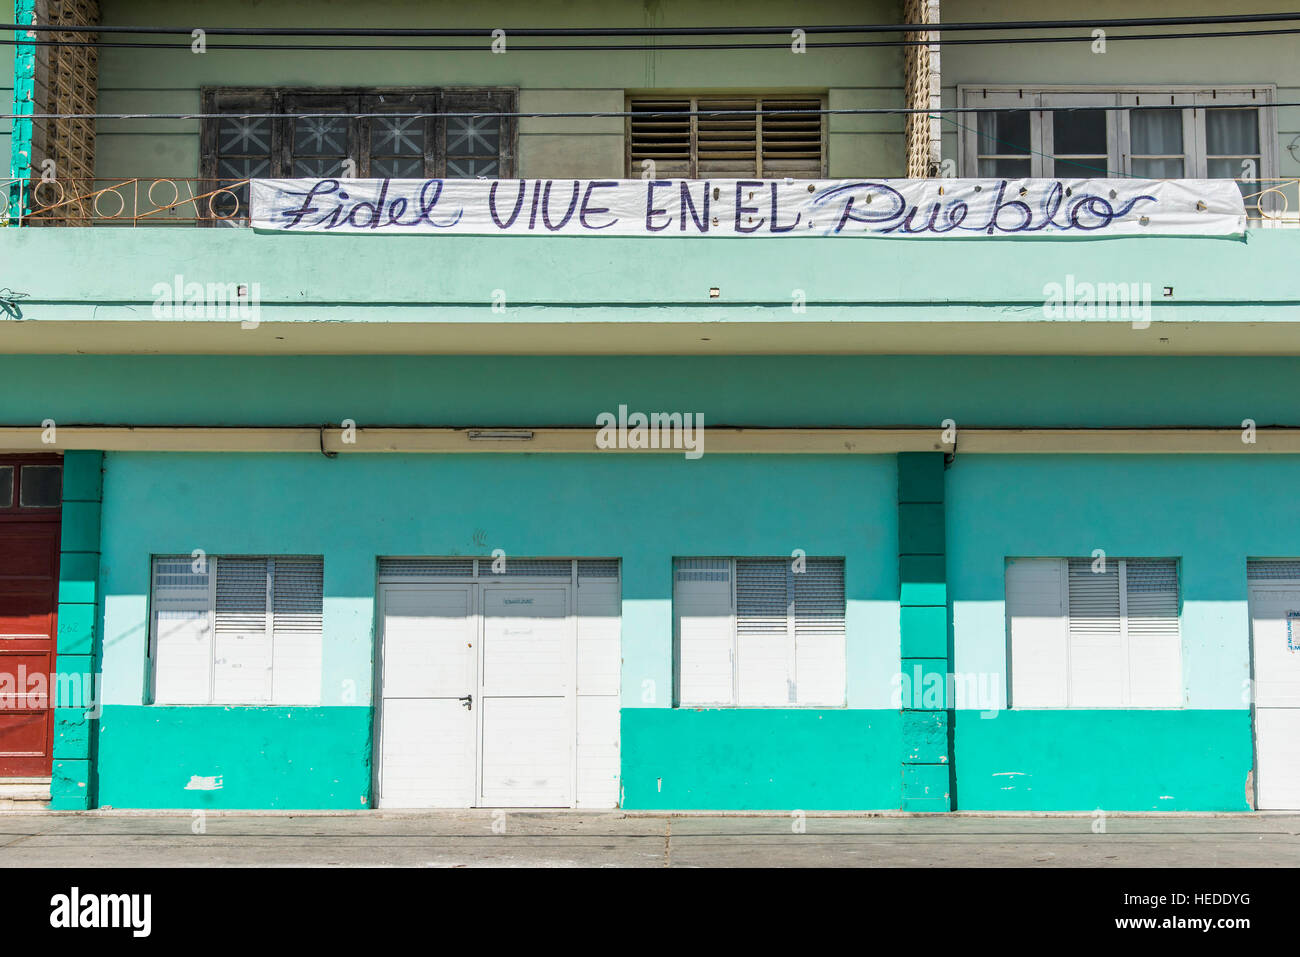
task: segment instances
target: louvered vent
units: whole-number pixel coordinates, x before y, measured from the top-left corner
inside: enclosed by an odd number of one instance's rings
[[[522,559],[511,559],[506,557],[504,576],[532,578],[569,579],[572,573],[572,560]],[[493,559],[479,559],[479,577],[485,578],[493,575]]]
[[[209,579],[208,570],[211,566],[205,562],[200,566],[203,570],[199,572],[194,571],[195,559],[185,556],[156,558],[154,566],[155,578],[154,601],[159,605],[174,602],[187,606],[194,600],[206,605],[209,589]]]
[[[1172,560],[1128,560],[1125,565],[1128,634],[1132,637],[1154,636],[1176,636],[1178,632],[1178,592],[1176,563]]]
[[[629,176],[641,176],[645,159],[654,161],[657,178],[819,177],[824,172],[822,97],[722,97],[675,98],[636,97],[629,100]]]
[[[272,607],[274,631],[278,634],[318,635],[322,633],[323,590],[323,565],[321,559],[278,559],[274,559]]]
[[[1254,581],[1273,580],[1300,580],[1300,561],[1292,560],[1257,560],[1248,562],[1248,580]]]
[[[1106,560],[1103,571],[1094,571],[1090,559],[1072,559],[1069,563],[1069,630],[1072,635],[1115,636],[1120,635],[1120,606],[1119,563],[1114,560]]]
[[[842,636],[845,632],[844,566],[842,560],[810,558],[806,562],[805,571],[793,575],[795,595],[795,636]]]
[[[737,559],[736,564],[736,617],[738,635],[783,635],[787,633],[787,562],[782,559]]]
[[[697,157],[696,178],[705,178],[721,174],[729,178],[758,174],[758,118],[754,112],[758,107],[758,101],[751,99],[702,99],[697,102]],[[732,113],[714,111],[737,111]]]
[[[379,576],[386,581],[395,581],[437,578],[463,578],[472,579],[474,575],[474,559],[438,558],[389,558],[379,560]]]
[[[762,103],[762,175],[771,178],[786,176],[801,177],[816,177],[822,174],[822,114],[813,111],[820,110],[822,105],[820,99],[765,99]]]
[[[693,101],[689,99],[659,99],[642,98],[630,101],[629,139],[631,168],[629,175],[639,177],[644,160],[654,161],[657,176],[673,176],[685,178],[692,176],[692,135],[691,118],[685,115],[693,110]]]
[[[216,586],[215,629],[218,634],[259,634],[265,632],[267,605],[267,559],[216,558]]]
[[[730,582],[730,561],[726,559],[677,559],[676,564],[676,577],[679,582],[696,581]]]
[[[615,580],[619,577],[619,564],[617,559],[579,559],[578,564],[578,580],[600,579]]]

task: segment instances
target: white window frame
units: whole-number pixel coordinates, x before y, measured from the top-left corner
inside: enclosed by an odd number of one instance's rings
[[[222,559],[266,562],[266,595],[265,628],[271,647],[273,669],[276,636],[274,603],[275,593],[275,562],[313,561],[320,564],[322,576],[321,593],[321,629],[319,635],[311,636],[316,639],[314,661],[318,674],[323,659],[324,577],[324,558],[319,555],[249,555],[235,554],[202,556],[207,566],[207,597],[205,627],[208,635],[207,694],[205,700],[171,698],[158,696],[160,659],[159,636],[159,612],[157,596],[157,579],[160,562],[181,562],[189,564],[199,560],[190,555],[173,555],[160,554],[151,557],[149,603],[149,670],[152,694],[149,704],[164,706],[245,706],[320,705],[320,685],[318,677],[309,693],[292,695],[281,690],[273,671],[271,677],[271,692],[267,699],[241,700],[216,696],[216,605],[218,566]]]
[[[847,707],[847,594],[845,561],[842,556],[808,556],[805,561],[829,561],[839,563],[841,586],[844,590],[844,600],[840,615],[843,626],[839,637],[838,656],[838,694],[834,700],[820,701],[800,701],[797,664],[798,656],[796,597],[792,584],[798,573],[793,572],[793,559],[789,557],[751,556],[678,556],[672,563],[673,587],[673,645],[674,683],[673,706],[682,708],[695,707],[763,709],[819,709],[842,708]],[[740,702],[740,660],[737,589],[737,561],[760,561],[784,564],[787,574],[786,611],[785,616],[787,648],[786,652],[787,678],[793,677],[796,700],[766,703]],[[679,562],[698,559],[727,562],[730,591],[730,612],[729,616],[731,667],[731,692],[728,700],[693,700],[682,697],[681,609],[678,578]]]
[[[1098,87],[1061,85],[961,84],[958,88],[958,103],[965,108],[1008,109],[1018,107],[1030,107],[1030,178],[1104,179],[1104,173],[1066,166],[1058,171],[1051,151],[1054,114],[1041,108],[1065,106],[1096,107],[1184,105],[1184,179],[1208,178],[1205,129],[1206,105],[1230,103],[1259,107],[1260,166],[1256,178],[1262,180],[1276,179],[1278,139],[1276,110],[1269,108],[1276,100],[1276,88],[1274,84],[1212,86],[1192,85]],[[1131,176],[1129,117],[1127,110],[1111,110],[1108,114],[1108,166],[1115,176]],[[958,113],[959,176],[978,179],[979,138],[977,113]]]
[[[1070,563],[1096,560],[1077,556],[1065,557],[1009,557],[1004,564],[1004,605],[1009,708],[1020,710],[1181,710],[1186,707],[1182,620],[1182,571],[1179,559],[1159,556],[1118,558],[1106,557],[1105,562],[1117,566],[1119,596],[1118,623],[1124,670],[1121,675],[1121,700],[1110,704],[1076,704],[1071,663],[1076,639],[1070,632]],[[1127,567],[1130,562],[1157,562],[1172,562],[1174,568],[1176,595],[1177,660],[1171,666],[1177,677],[1179,691],[1177,702],[1157,705],[1133,703],[1131,680],[1134,659],[1129,629]],[[1013,609],[1009,591],[1012,565],[1032,564],[1044,569],[1055,564],[1059,569],[1061,624],[1060,639],[1064,642],[1063,700],[1049,700],[1026,704],[1024,691],[1017,692],[1016,636],[1013,624]],[[1035,699],[1053,698],[1039,691]],[[1035,635],[1034,640],[1043,640],[1041,636]]]

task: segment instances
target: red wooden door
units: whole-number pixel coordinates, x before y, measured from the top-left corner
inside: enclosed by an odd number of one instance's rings
[[[53,712],[60,535],[59,460],[53,456],[0,457],[0,777],[49,777],[52,765]]]

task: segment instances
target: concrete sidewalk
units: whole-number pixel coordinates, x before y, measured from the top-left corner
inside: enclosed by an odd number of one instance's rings
[[[1044,866],[1239,867],[1300,866],[1300,815],[1180,816],[1109,816],[1103,833],[1094,833],[1093,817],[1009,817],[809,816],[801,822],[788,816],[638,815],[616,812],[553,812],[476,810],[448,812],[376,812],[321,814],[208,813],[200,819],[190,812],[97,812],[83,815],[0,811],[0,867],[237,866],[628,867]]]

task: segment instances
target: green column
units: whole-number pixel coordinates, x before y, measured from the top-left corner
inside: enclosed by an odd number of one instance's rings
[[[100,689],[97,677],[99,604],[100,527],[103,453],[99,451],[68,451],[63,459],[63,491],[57,631],[57,684],[55,690],[55,729],[51,791],[52,809],[80,810],[95,807],[93,771],[97,718],[93,717]]]
[[[33,124],[35,79],[36,61],[36,46],[29,44],[20,44],[14,48],[14,112],[18,116],[12,121],[10,175],[15,180],[26,179],[30,176],[32,159]],[[14,23],[26,24],[35,22],[35,0],[14,0]],[[9,220],[16,220],[21,211],[19,190],[16,183],[9,185],[7,201]],[[11,36],[16,40],[28,39],[26,32],[16,31]],[[25,206],[27,198],[24,193],[22,200]]]
[[[898,457],[899,556],[903,752],[902,759],[902,809],[910,811],[946,811],[951,809],[951,757],[949,704],[946,699],[950,657],[945,561],[944,453],[900,453]]]
[[[27,42],[13,48],[13,112],[17,114],[13,121],[13,132],[9,139],[9,176],[15,179],[25,179],[31,177],[31,146],[32,128],[31,114],[35,112],[36,88],[36,48]],[[13,23],[34,23],[36,19],[36,0],[13,0]],[[10,183],[7,202],[9,221],[17,220],[28,198],[24,193],[20,203],[17,183]],[[27,34],[14,30],[13,39],[20,40],[27,39]]]

